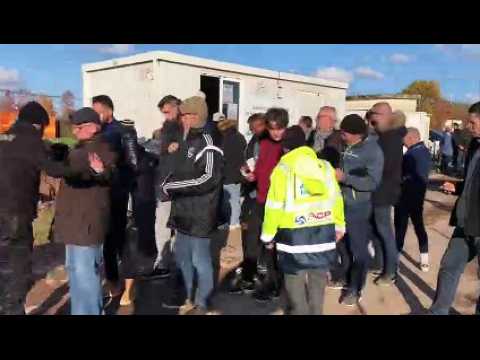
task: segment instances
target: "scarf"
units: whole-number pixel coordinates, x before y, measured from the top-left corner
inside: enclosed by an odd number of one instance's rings
[[[325,142],[328,137],[333,133],[333,131],[327,132],[320,132],[318,129],[315,133],[314,142],[313,147],[316,153],[318,153],[322,151],[325,145]]]

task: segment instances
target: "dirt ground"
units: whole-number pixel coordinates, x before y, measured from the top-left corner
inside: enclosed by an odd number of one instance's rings
[[[408,230],[404,253],[400,259],[399,277],[395,287],[381,288],[373,285],[373,277],[369,276],[360,306],[351,308],[339,304],[340,290],[326,289],[325,315],[387,315],[422,314],[431,304],[434,296],[439,263],[454,229],[448,226],[448,219],[456,197],[430,189],[425,202],[425,219],[429,238],[431,267],[428,273],[421,272],[417,264],[419,256],[417,241],[411,225]],[[65,273],[62,265],[64,260],[63,245],[44,244],[35,248],[34,267],[36,282],[28,297],[27,310],[33,314],[69,314],[68,287]],[[211,303],[218,314],[231,315],[251,315],[282,314],[286,302],[283,295],[279,300],[260,305],[247,295],[229,295],[225,290],[225,278],[241,260],[241,241],[239,231],[227,235],[222,233],[216,241],[217,249],[220,255],[219,287]],[[176,314],[176,309],[165,309],[161,302],[171,296],[171,288],[166,280],[136,283],[137,297],[134,307],[118,307],[118,300],[110,305],[107,314]],[[473,314],[479,293],[480,282],[477,276],[478,261],[474,260],[467,266],[461,280],[453,308],[453,313],[464,314]],[[432,189],[436,187],[435,179],[433,179]]]

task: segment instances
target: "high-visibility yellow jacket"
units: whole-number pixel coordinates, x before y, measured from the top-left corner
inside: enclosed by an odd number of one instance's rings
[[[265,212],[261,240],[267,243],[275,238],[280,260],[284,260],[284,265],[289,269],[305,268],[326,266],[335,260],[335,231],[345,232],[344,208],[342,195],[335,176],[335,169],[326,161],[318,159],[315,153],[311,148],[303,146],[284,155],[272,173],[270,186],[265,207]]]

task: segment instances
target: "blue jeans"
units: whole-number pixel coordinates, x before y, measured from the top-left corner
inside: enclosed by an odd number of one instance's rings
[[[386,205],[388,206],[374,206],[371,222],[370,231],[370,235],[375,247],[375,261],[383,272],[383,275],[394,278],[397,272],[399,253],[392,225],[391,214],[392,210],[392,206]]]
[[[175,249],[174,253],[177,265],[181,270],[185,286],[188,300],[192,300],[194,290],[193,287],[195,272],[197,276],[197,288],[195,292],[195,299],[193,303],[198,306],[206,308],[208,299],[212,292],[214,287],[213,270],[210,248],[210,239],[190,236],[179,232],[177,232],[175,243]]]
[[[345,204],[346,236],[342,241],[346,241],[352,256],[353,262],[352,262],[350,278],[348,289],[348,293],[354,293],[355,295],[359,295],[365,285],[368,268],[370,260],[370,256],[368,250],[368,224],[371,211],[371,205],[369,201],[364,203],[354,204]]]
[[[446,175],[449,175],[450,173],[450,163],[452,162],[453,156],[449,155],[443,155],[442,153],[441,164],[441,172]]]
[[[86,246],[66,245],[66,268],[68,272],[69,278],[71,309],[71,315],[99,315],[103,314],[103,302],[101,281],[100,268],[102,261],[102,246]]]
[[[448,315],[450,308],[454,301],[455,296],[460,278],[467,264],[480,254],[480,238],[476,238],[466,237],[461,228],[456,228],[454,232],[447,248],[442,258],[438,275],[437,285],[435,298],[430,310],[433,314],[440,315]],[[480,297],[477,303],[476,313],[480,315]]]
[[[223,203],[222,205],[225,216],[229,219],[229,225],[239,225],[240,221],[241,205],[240,197],[241,197],[241,184],[227,184],[229,185],[223,185],[224,194],[223,192]]]

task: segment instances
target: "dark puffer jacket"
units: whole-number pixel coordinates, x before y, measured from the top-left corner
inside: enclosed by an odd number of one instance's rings
[[[401,191],[402,177],[403,143],[403,139],[407,132],[406,127],[401,127],[378,134],[378,143],[384,154],[384,164],[381,184],[375,192],[372,197],[373,204],[376,206],[391,206],[396,204],[399,199]]]
[[[214,146],[212,138],[201,129],[191,129],[185,141],[180,144],[178,155],[173,175],[166,179],[167,183],[162,186],[163,192],[172,198],[172,206],[168,225],[180,232],[192,236],[203,238],[209,237],[219,224],[218,216],[222,189],[223,167],[223,152],[218,147]]]
[[[72,170],[60,163],[52,160],[47,147],[42,140],[40,132],[34,128],[31,124],[24,122],[17,122],[4,134],[0,134],[0,162],[1,166],[0,175],[0,209],[12,215],[21,215],[32,219],[36,216],[39,194],[40,174],[41,170],[45,170],[48,175],[54,177],[61,177],[67,175],[72,174]]]
[[[237,121],[228,119],[220,122],[217,125],[222,135],[221,149],[223,150],[225,163],[224,168],[224,184],[238,184],[244,179],[240,172],[240,168],[244,165],[246,160],[244,156],[245,149],[247,145],[246,141],[243,135],[239,133],[236,127]]]

